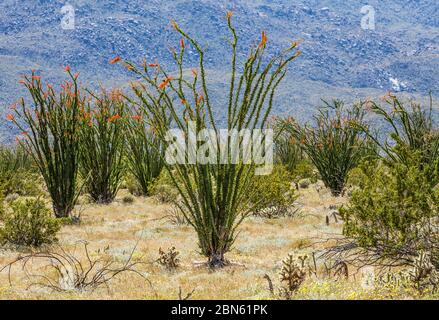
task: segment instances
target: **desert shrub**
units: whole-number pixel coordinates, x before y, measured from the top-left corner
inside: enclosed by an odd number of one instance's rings
[[[6,210],[3,215],[3,225],[0,229],[0,238],[3,243],[7,243],[24,246],[38,247],[44,244],[51,244],[57,241],[56,235],[60,228],[59,221],[51,217],[51,213],[42,200],[37,198],[35,199],[15,200],[10,206],[11,208]]]
[[[402,289],[406,291],[414,290],[420,297],[430,293],[435,294],[439,286],[439,270],[432,264],[430,252],[420,251],[413,261],[413,265],[407,269],[400,270],[397,272],[387,272],[379,275],[375,278],[374,285],[382,290],[384,289],[390,292],[394,292]]]
[[[32,108],[27,107],[24,99],[21,99],[21,107],[14,108],[14,114],[8,114],[7,118],[16,124],[21,131],[22,135],[19,141],[31,155],[43,178],[52,201],[55,217],[64,217],[69,216],[74,207],[78,194],[77,182],[79,149],[78,129],[79,113],[84,104],[84,100],[81,96],[77,83],[77,75],[72,75],[69,68],[65,68],[72,81],[66,81],[62,86],[62,90],[57,94],[52,86],[48,85],[45,91],[40,77],[33,72],[31,76],[25,76],[21,82],[28,90],[31,96],[33,104]]]
[[[125,142],[125,126],[123,120],[125,113],[125,105],[122,99],[122,93],[117,89],[110,92],[103,91],[98,95],[92,95],[92,99],[81,111],[80,150],[80,171],[85,182],[85,189],[90,195],[94,202],[104,204],[112,203],[119,189],[124,172],[124,166],[123,161]]]
[[[4,214],[4,202],[5,198],[4,195],[1,184],[0,187],[0,221],[2,221]]]
[[[165,169],[173,173],[171,177],[183,201],[182,209],[187,219],[197,233],[201,253],[208,258],[208,266],[219,267],[226,263],[224,256],[234,243],[238,226],[251,211],[249,204],[246,200],[256,166],[255,162],[234,161],[230,156],[223,160],[220,154],[220,140],[216,139],[212,143],[218,147],[204,154],[215,159],[205,165],[199,161],[194,164],[184,161],[178,161],[174,164],[165,162]],[[172,76],[156,64],[143,64],[143,71],[127,61],[123,64],[141,80],[141,84],[133,84],[132,88],[136,97],[137,103],[152,122],[148,123],[161,141],[167,141],[165,149],[176,144],[167,140],[169,115],[173,125],[183,133],[183,137],[189,137],[189,125],[193,123],[196,134],[207,127],[219,134],[218,124],[214,117],[205,66],[205,53],[200,44],[181,29],[174,21],[173,26],[181,38],[179,50],[173,50],[172,54],[176,65],[176,74]],[[267,35],[263,32],[261,41],[257,47],[251,49],[249,55],[240,68],[237,64],[238,37],[232,22],[232,14],[227,14],[227,23],[231,34],[232,62],[230,77],[230,89],[227,98],[226,118],[227,128],[231,132],[233,128],[238,132],[244,129],[264,129],[271,110],[275,92],[285,75],[287,65],[301,53],[296,50],[297,42],[271,59],[265,59],[264,54],[267,44]],[[197,54],[199,59],[198,68],[189,73],[183,72],[187,67],[184,61],[188,46]],[[243,145],[242,138],[238,144]]]
[[[178,199],[179,195],[179,191],[177,187],[175,187],[174,182],[171,176],[172,173],[170,173],[166,170],[163,170],[160,174],[155,180],[151,181],[150,194],[161,203],[175,203]],[[174,181],[181,184],[181,180],[180,182]]]
[[[315,122],[314,126],[305,125],[301,126],[291,119],[285,122],[285,129],[291,132],[298,141],[310,160],[318,170],[321,178],[325,184],[331,191],[334,196],[339,196],[343,191],[347,178],[348,172],[357,165],[364,155],[364,150],[367,140],[361,130],[361,126],[365,112],[362,108],[362,103],[357,104],[350,108],[346,108],[343,102],[335,100],[332,104],[327,103],[325,108],[320,108],[318,115],[314,116]]]
[[[34,197],[43,195],[44,192],[42,187],[44,184],[44,182],[39,174],[34,172],[18,172],[10,179],[3,182],[4,190],[6,195],[16,194],[20,196],[27,196]]]
[[[164,145],[152,130],[150,126],[145,123],[141,112],[131,115],[129,122],[127,140],[127,153],[128,167],[131,174],[135,179],[135,183],[130,186],[136,187],[135,194],[141,196],[145,196],[150,195],[150,188],[153,182],[161,173],[163,166]]]
[[[12,177],[18,172],[24,171],[25,172],[35,172],[36,168],[31,157],[21,145],[17,144],[16,146],[0,146],[0,179],[1,181],[10,179]],[[16,108],[16,106],[13,107]]]
[[[129,173],[127,173],[121,186],[122,189],[125,188],[127,189],[129,193],[135,196],[141,196],[143,193],[142,189],[136,178]]]
[[[308,188],[311,184],[312,183],[310,179],[308,178],[303,179],[299,180],[298,184],[300,188],[304,189]]]
[[[348,249],[354,249],[358,251],[354,256],[359,263],[374,263],[382,265],[412,265],[415,258],[421,250],[431,253],[433,262],[438,268],[439,264],[438,246],[439,242],[437,221],[439,204],[439,191],[431,187],[429,177],[418,166],[419,160],[412,160],[414,164],[408,166],[401,163],[394,163],[389,166],[379,159],[365,163],[360,166],[361,172],[357,172],[358,178],[358,188],[353,191],[350,201],[347,205],[339,209],[345,223],[343,232],[345,236],[353,240],[353,245],[344,247]]]
[[[311,183],[316,183],[320,177],[318,172],[316,169],[309,160],[305,159],[299,162],[298,162],[296,166],[294,172],[293,170],[292,175],[295,181],[298,181],[302,179],[309,179]]]
[[[257,216],[272,218],[291,215],[297,211],[292,208],[292,206],[297,197],[294,192],[294,188],[292,186],[292,176],[284,166],[280,165],[275,165],[273,172],[269,175],[259,176],[255,176],[253,184],[253,191],[251,194],[252,198],[251,201],[254,205],[253,213]]]
[[[122,202],[125,204],[130,204],[134,203],[135,199],[134,197],[130,195],[127,195],[122,198]]]

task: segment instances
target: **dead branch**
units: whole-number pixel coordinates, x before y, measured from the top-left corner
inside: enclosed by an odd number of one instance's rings
[[[13,265],[21,264],[21,268],[30,282],[28,289],[35,287],[46,288],[58,292],[72,291],[87,292],[92,292],[98,288],[104,286],[109,290],[109,284],[111,280],[122,273],[131,272],[136,274],[144,279],[151,285],[149,280],[134,267],[143,263],[139,261],[133,261],[133,256],[138,245],[136,244],[126,260],[121,263],[108,255],[100,254],[95,257],[91,255],[86,241],[80,241],[86,257],[85,261],[79,259],[76,253],[76,248],[71,252],[66,251],[62,246],[57,246],[56,249],[49,249],[42,251],[33,252],[24,255],[20,255],[15,259],[0,269],[0,273],[7,269],[8,273],[9,284],[12,286],[11,274]],[[44,268],[49,271],[45,274],[39,274],[29,268],[35,260],[45,261]]]

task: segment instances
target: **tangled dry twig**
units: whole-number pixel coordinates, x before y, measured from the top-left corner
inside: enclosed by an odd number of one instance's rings
[[[88,242],[84,241],[79,241],[83,246],[86,259],[82,261],[75,252],[77,247],[70,253],[60,246],[57,246],[57,250],[50,249],[18,256],[17,258],[3,267],[0,271],[8,270],[8,276],[10,285],[12,285],[11,275],[13,266],[21,263],[21,267],[31,284],[26,288],[36,287],[45,288],[59,292],[72,291],[86,292],[91,292],[104,285],[109,292],[109,282],[118,275],[125,272],[132,272],[138,275],[147,281],[151,285],[150,281],[146,277],[134,268],[143,262],[137,261],[133,261],[133,256],[137,247],[137,243],[124,262],[119,263],[113,258],[107,255],[99,254],[95,257],[92,256],[88,247]],[[42,260],[46,262],[44,267],[48,272],[41,274],[28,268],[29,265],[34,265],[34,260]]]

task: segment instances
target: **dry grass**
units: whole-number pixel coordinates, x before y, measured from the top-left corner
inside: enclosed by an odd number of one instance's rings
[[[298,201],[301,211],[300,217],[268,220],[260,218],[250,217],[243,223],[240,234],[233,250],[227,256],[234,264],[221,270],[212,271],[196,263],[205,260],[198,252],[196,235],[189,226],[172,224],[165,216],[169,206],[157,204],[153,199],[138,198],[133,204],[121,203],[126,191],[122,190],[118,196],[118,201],[110,205],[86,205],[82,218],[81,225],[64,226],[59,236],[60,243],[66,250],[73,249],[79,240],[85,240],[89,242],[90,251],[107,253],[121,262],[138,242],[134,258],[144,262],[138,269],[151,283],[132,273],[121,274],[110,283],[110,291],[104,288],[88,293],[68,292],[56,293],[45,290],[25,290],[29,283],[20,267],[14,267],[12,274],[12,287],[9,284],[7,271],[0,274],[0,299],[178,299],[180,287],[184,296],[194,290],[191,299],[271,299],[264,274],[269,274],[276,284],[281,261],[291,252],[308,253],[322,248],[322,244],[316,244],[317,240],[331,237],[335,234],[340,234],[342,226],[331,221],[330,226],[326,225],[325,216],[331,212],[330,205],[338,205],[346,200],[333,198],[327,190],[313,186],[302,191]],[[390,298],[385,294],[379,294],[374,291],[363,289],[358,279],[339,281],[329,278],[309,278],[295,296],[299,299],[347,299]],[[177,270],[170,271],[155,262],[159,256],[159,248],[169,248],[175,246],[179,253],[180,265]],[[9,250],[0,250],[0,265],[5,265],[17,257],[18,252]],[[43,266],[33,265],[36,270]]]

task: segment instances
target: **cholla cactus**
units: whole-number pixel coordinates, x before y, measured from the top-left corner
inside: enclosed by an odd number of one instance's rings
[[[180,264],[180,260],[178,257],[180,253],[177,251],[175,247],[170,247],[167,252],[163,251],[160,247],[159,249],[159,253],[160,257],[157,259],[157,263],[165,267],[169,270],[174,270],[178,268]]]
[[[412,268],[409,272],[410,279],[414,285],[416,290],[420,292],[430,289],[434,293],[436,292],[439,285],[439,272],[436,268],[432,263],[431,258],[431,253],[421,250],[416,258],[414,259]]]
[[[307,263],[308,256],[304,255],[300,257],[290,253],[287,258],[282,261],[283,266],[280,272],[280,280],[283,285],[279,290],[280,296],[288,300],[292,299],[292,296],[299,288],[306,279],[307,269]]]

